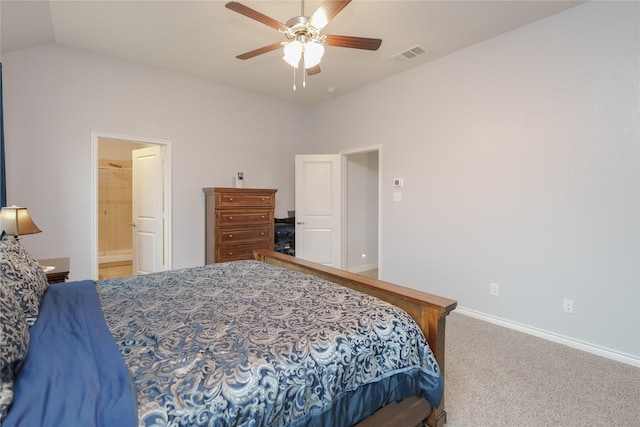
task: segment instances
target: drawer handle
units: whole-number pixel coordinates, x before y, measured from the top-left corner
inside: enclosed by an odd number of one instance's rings
[[[229,199],[229,202],[233,202],[234,200],[231,196]]]
[[[228,237],[231,238],[234,236],[231,234],[229,234]]]
[[[232,252],[228,252],[228,255],[231,256],[234,254]]]
[[[262,237],[263,236],[266,234],[263,232],[260,233]]]
[[[229,216],[228,219],[231,220],[234,218],[231,216]]]
[[[261,201],[265,201],[266,199],[265,198],[261,198]]]
[[[264,219],[266,217],[263,215],[261,215],[261,219]]]

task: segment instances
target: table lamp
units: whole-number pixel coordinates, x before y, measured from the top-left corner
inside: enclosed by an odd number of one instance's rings
[[[20,235],[34,234],[42,231],[35,225],[26,208],[14,206],[9,207],[3,207],[0,211],[0,226],[4,234],[11,235],[18,239]]]

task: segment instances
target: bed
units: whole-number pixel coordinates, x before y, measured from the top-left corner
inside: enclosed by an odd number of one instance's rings
[[[443,396],[445,318],[456,305],[455,301],[268,251],[258,250],[254,260],[215,264],[128,278],[60,283],[42,291],[39,307],[25,314],[29,338],[28,349],[2,365],[4,390],[11,379],[12,399],[1,426],[59,425],[148,426],[173,425],[361,425],[418,425],[424,418],[431,427],[446,423]],[[23,291],[13,299],[25,301]],[[20,313],[2,323],[16,321]],[[0,412],[4,400],[0,393]]]

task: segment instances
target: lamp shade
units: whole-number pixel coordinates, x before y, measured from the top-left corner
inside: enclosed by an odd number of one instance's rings
[[[295,68],[298,68],[298,65],[301,58],[303,46],[301,42],[297,40],[295,40],[288,43],[284,46],[284,55],[283,59],[288,63]]]
[[[319,64],[323,56],[324,52],[324,46],[320,43],[314,41],[310,41],[304,45],[304,64],[305,68],[310,68],[315,66]]]
[[[0,225],[3,231],[8,235],[16,236],[39,233],[41,231],[35,224],[31,218],[26,208],[22,207],[12,206],[10,207],[3,207],[0,211]]]

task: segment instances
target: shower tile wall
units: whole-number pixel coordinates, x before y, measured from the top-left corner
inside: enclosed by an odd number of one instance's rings
[[[130,253],[132,249],[132,180],[131,161],[99,159],[99,194],[98,199],[99,217],[99,256]]]

